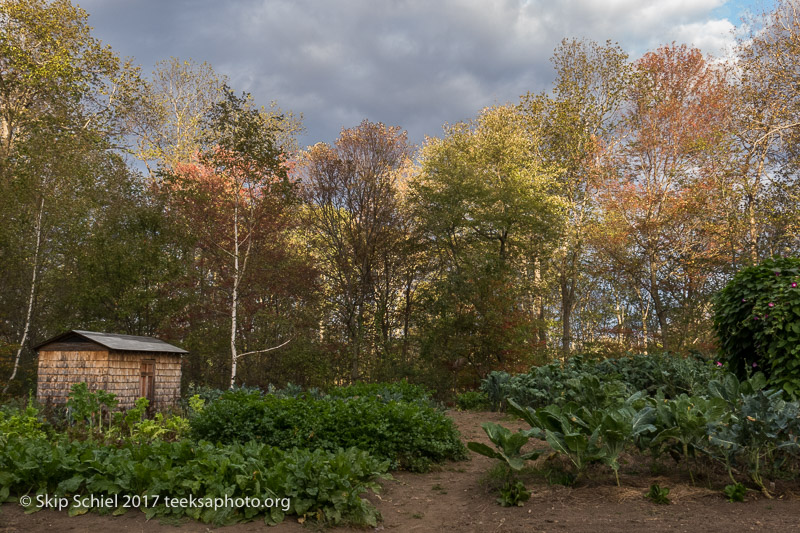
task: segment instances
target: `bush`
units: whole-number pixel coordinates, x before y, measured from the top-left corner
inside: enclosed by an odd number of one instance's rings
[[[419,402],[387,401],[376,395],[341,398],[330,397],[322,399],[308,397],[282,398],[261,395],[244,391],[230,391],[191,418],[192,433],[195,438],[224,443],[255,441],[286,449],[293,447],[316,448],[333,451],[339,448],[356,447],[378,457],[389,459],[393,467],[421,471],[427,470],[430,464],[448,459],[462,459],[467,455],[452,421],[440,412]]]
[[[0,406],[0,444],[12,436],[23,438],[44,438],[49,427],[42,420],[37,409],[33,406],[33,402],[29,401],[28,406],[23,409],[7,406]]]
[[[358,383],[348,386],[335,388],[328,391],[328,396],[335,398],[370,397],[376,397],[385,402],[392,401],[402,401],[409,402],[420,401],[424,403],[431,403],[431,393],[423,386],[411,384],[406,381],[400,381],[393,383]]]
[[[800,390],[800,258],[786,258],[774,257],[754,266],[740,270],[715,299],[714,329],[719,340],[721,356],[726,359],[729,368],[743,380],[755,368],[765,373],[771,386],[780,388],[795,398]]]
[[[129,442],[117,448],[90,441],[69,441],[62,439],[52,442],[42,438],[24,438],[14,435],[0,442],[0,503],[16,495],[45,493],[65,499],[70,515],[84,513],[89,509],[75,505],[74,495],[103,497],[116,495],[119,508],[110,510],[119,513],[127,511],[125,502],[150,501],[140,508],[148,516],[184,516],[219,525],[252,519],[261,514],[269,525],[280,522],[289,514],[316,519],[329,524],[348,522],[375,526],[380,515],[370,503],[359,496],[368,490],[377,490],[376,480],[384,476],[389,464],[356,449],[331,451],[294,449],[284,450],[257,443],[215,446],[207,442],[157,442],[135,445]],[[269,507],[221,505],[213,509],[211,501],[226,498],[257,498],[263,503],[268,497],[276,504]],[[195,505],[165,505],[165,498],[191,498],[203,502]],[[35,496],[26,512],[36,511],[37,500]]]
[[[457,407],[461,410],[471,410],[482,411],[489,410],[491,407],[487,393],[483,391],[467,391],[457,395],[456,400]]]

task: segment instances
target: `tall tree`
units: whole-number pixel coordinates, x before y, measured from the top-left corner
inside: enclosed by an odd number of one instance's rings
[[[43,0],[10,0],[0,4],[0,169],[0,197],[4,197],[4,208],[0,210],[0,232],[14,230],[0,239],[11,257],[19,261],[12,268],[27,272],[27,281],[5,287],[1,298],[13,303],[0,312],[23,309],[4,321],[12,330],[1,333],[17,347],[10,381],[16,377],[21,356],[31,337],[36,319],[34,309],[39,288],[52,271],[45,269],[44,258],[52,259],[55,247],[77,237],[69,231],[87,214],[79,209],[87,206],[83,193],[101,181],[96,165],[102,166],[114,139],[121,134],[121,115],[131,103],[131,90],[137,78],[136,71],[121,64],[113,52],[91,36],[86,13],[66,0],[47,2]]]
[[[800,190],[796,176],[800,153],[800,97],[797,90],[800,78],[800,4],[796,0],[779,0],[772,11],[750,21],[748,33],[740,42],[735,99],[732,152],[735,204],[731,219],[733,227],[745,226],[745,237],[737,239],[737,245],[744,241],[743,262],[755,265],[766,256],[785,251],[784,246],[795,252],[800,248],[797,238],[797,206],[800,202]]]
[[[269,121],[258,109],[252,108],[250,95],[237,96],[227,88],[223,99],[212,106],[206,116],[202,149],[196,162],[163,169],[166,191],[174,215],[197,240],[204,257],[212,262],[213,276],[219,280],[215,288],[224,292],[228,301],[230,364],[230,387],[236,382],[238,361],[246,355],[268,351],[276,347],[242,352],[238,346],[240,331],[239,315],[242,289],[252,267],[251,262],[256,250],[280,241],[288,223],[286,215],[293,196],[293,187],[287,172],[286,157],[276,139],[279,125]]]
[[[194,160],[202,146],[202,138],[208,134],[206,115],[225,98],[225,88],[228,83],[227,77],[219,75],[209,64],[172,57],[157,63],[150,77],[141,87],[138,96],[142,104],[140,112],[130,116],[130,126],[133,132],[136,145],[134,149],[136,157],[144,163],[151,178],[157,178],[157,167],[169,168]],[[280,123],[280,128],[273,131],[277,142],[285,152],[293,152],[297,149],[295,137],[302,128],[301,117],[296,117],[292,112],[282,110],[273,101],[269,107],[260,110],[266,124]]]
[[[560,193],[565,202],[569,223],[563,226],[564,232],[554,258],[554,270],[560,292],[561,340],[562,355],[566,357],[572,346],[572,313],[577,302],[585,252],[587,226],[594,223],[598,178],[608,164],[609,155],[616,142],[614,137],[617,119],[629,80],[629,67],[627,56],[620,47],[609,42],[602,46],[592,41],[574,40],[563,40],[552,58],[557,74],[552,95],[527,93],[522,99],[521,108],[541,133],[542,152],[547,164],[559,170],[557,179],[560,186]]]
[[[395,305],[403,239],[403,218],[400,212],[400,190],[410,163],[411,149],[405,133],[398,128],[364,120],[358,127],[343,130],[334,145],[319,143],[309,148],[303,159],[302,168],[310,239],[322,265],[322,272],[330,291],[337,323],[345,328],[350,360],[350,379],[355,381],[362,377],[363,367],[373,353],[370,330],[382,337],[384,350],[390,334],[389,319]]]
[[[627,246],[638,256],[644,269],[643,286],[651,300],[664,346],[672,349],[680,344],[678,337],[671,339],[670,323],[678,318],[671,310],[681,309],[686,298],[694,298],[711,273],[703,267],[720,252],[708,235],[707,214],[714,210],[715,177],[722,169],[714,150],[724,145],[729,114],[726,82],[723,71],[708,63],[699,50],[673,44],[648,53],[636,63],[635,79],[629,93],[629,105],[625,114],[626,142],[620,153],[617,176],[607,181],[604,196],[606,214],[604,222],[608,228],[622,233]]]
[[[413,211],[419,220],[437,264],[431,302],[437,308],[431,317],[429,335],[436,339],[432,344],[437,352],[446,351],[452,359],[465,358],[476,375],[481,375],[494,365],[511,365],[536,342],[532,329],[534,319],[530,309],[520,308],[520,302],[531,300],[531,257],[545,257],[562,227],[562,208],[553,174],[543,163],[537,138],[516,107],[504,106],[484,110],[476,120],[450,127],[444,139],[429,139],[422,151],[422,169],[411,185]]]

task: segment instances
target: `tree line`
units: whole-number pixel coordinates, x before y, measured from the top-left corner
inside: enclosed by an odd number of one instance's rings
[[[798,254],[798,134],[800,130],[800,19],[797,0],[780,0],[774,11],[752,19],[732,58],[713,58],[675,42],[632,59],[616,44],[566,38],[554,52],[555,82],[548,92],[523,94],[517,102],[482,109],[472,120],[446,127],[442,135],[413,147],[402,128],[366,121],[343,130],[336,142],[299,147],[302,118],[273,104],[260,107],[251,95],[237,92],[209,64],[167,58],[149,76],[92,37],[85,11],[65,0],[11,0],[0,4],[0,371],[10,392],[23,392],[35,381],[35,344],[67,328],[158,336],[189,349],[184,368],[185,384],[224,386],[294,383],[309,386],[408,378],[442,391],[469,388],[492,369],[515,371],[578,352],[607,354],[631,351],[713,352],[712,297],[738,269],[771,256]]]

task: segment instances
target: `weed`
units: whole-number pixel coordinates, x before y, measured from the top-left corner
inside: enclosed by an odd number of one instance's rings
[[[723,492],[727,498],[729,502],[743,502],[747,491],[746,487],[741,483],[736,483],[727,485],[723,490]]]
[[[670,502],[669,498],[667,497],[670,491],[670,489],[666,487],[661,487],[657,484],[652,484],[646,496],[648,498],[652,501],[657,504],[669,504]]]
[[[531,495],[530,491],[527,490],[521,481],[517,481],[513,483],[508,481],[500,491],[500,497],[496,499],[498,503],[504,507],[517,506],[522,506],[524,502],[530,499]]]

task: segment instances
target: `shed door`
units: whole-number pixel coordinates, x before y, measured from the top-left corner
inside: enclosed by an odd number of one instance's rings
[[[150,408],[154,408],[154,391],[155,369],[155,361],[151,360],[145,360],[141,362],[140,381],[140,397],[148,398]]]

